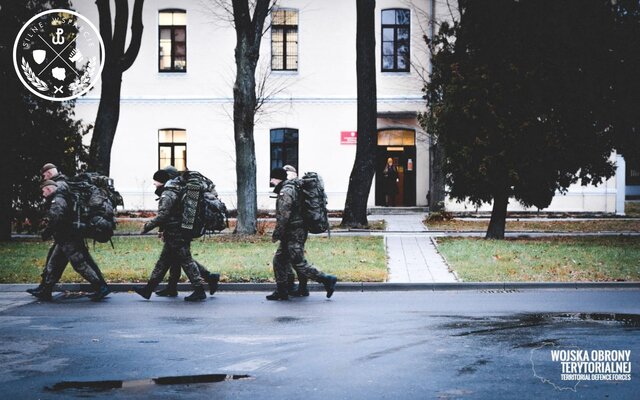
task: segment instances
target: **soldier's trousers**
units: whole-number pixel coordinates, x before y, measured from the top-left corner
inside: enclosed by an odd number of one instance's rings
[[[70,262],[75,271],[97,288],[105,282],[97,265],[91,256],[83,240],[81,239],[70,239],[55,244],[49,254],[43,277],[43,283],[51,287],[59,281],[67,264]]]
[[[303,229],[299,228],[286,233],[280,241],[279,246],[273,258],[273,266],[275,278],[277,283],[286,283],[288,275],[292,266],[300,278],[302,276],[317,282],[323,282],[327,275],[320,271],[307,262],[304,256],[304,248],[307,237],[307,232]]]
[[[173,235],[165,232],[164,239],[165,237],[164,245],[160,257],[155,266],[151,274],[148,284],[151,288],[155,288],[162,280],[171,266],[177,265],[184,270],[194,288],[202,287],[205,283],[199,271],[196,263],[191,256],[190,247],[191,241],[178,235]]]
[[[180,278],[181,274],[181,266],[176,264],[171,266],[169,272],[169,277],[168,282],[171,284],[177,284]],[[198,261],[194,260],[194,262],[196,265],[199,273],[202,278],[209,276],[210,272],[201,264]]]
[[[50,246],[41,275],[40,275],[42,279],[42,283],[46,283],[47,279],[47,275],[49,275],[47,266],[52,256],[57,245],[56,242]],[[90,261],[89,264],[93,269],[95,273],[98,277],[102,283],[107,284],[99,268],[95,262],[91,258],[91,263]],[[56,280],[56,282],[59,280],[61,275],[64,270],[62,267],[62,271]]]

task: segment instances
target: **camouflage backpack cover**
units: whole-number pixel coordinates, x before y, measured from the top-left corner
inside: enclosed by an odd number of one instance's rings
[[[73,225],[86,238],[90,238],[102,243],[110,241],[116,227],[115,212],[117,206],[123,206],[123,199],[119,192],[114,189],[113,179],[94,173],[81,173],[67,181],[73,202],[73,210],[74,214]]]
[[[197,238],[202,236],[207,233],[219,232],[228,227],[228,212],[226,206],[219,198],[215,189],[215,184],[209,179],[197,171],[186,171],[179,177],[174,180],[183,188],[180,196],[182,208],[182,219],[181,228],[193,238]]]
[[[301,200],[302,214],[305,226],[308,231],[315,234],[326,232],[329,230],[329,226],[327,206],[327,199],[322,178],[316,172],[307,172],[299,181]]]

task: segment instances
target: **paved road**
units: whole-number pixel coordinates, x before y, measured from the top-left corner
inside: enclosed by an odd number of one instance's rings
[[[29,302],[28,294],[0,293],[8,305],[0,314],[0,399],[60,399],[75,398],[114,399],[440,399],[637,399],[640,383],[640,290],[534,290],[502,292],[429,292],[425,291],[358,293],[337,292],[330,301],[315,292],[309,298],[286,302],[266,302],[263,293],[221,293],[201,304],[186,304],[181,298],[146,301],[131,293],[116,293],[103,303],[94,304],[83,298],[61,300],[51,303]],[[632,381],[561,382],[559,364],[550,360],[551,349],[573,349],[589,350],[631,350]],[[62,381],[105,381],[125,381],[124,388],[106,390],[84,389],[45,390]],[[207,375],[209,380],[219,377],[214,374],[248,378],[212,383],[158,385],[149,379],[193,375]]]

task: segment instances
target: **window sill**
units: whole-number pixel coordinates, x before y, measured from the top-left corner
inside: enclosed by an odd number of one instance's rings
[[[187,75],[187,71],[159,71],[156,73],[160,76],[185,76]]]
[[[383,76],[408,76],[412,75],[411,71],[382,71],[379,73]]]
[[[279,75],[297,75],[299,74],[299,70],[273,70],[272,68],[271,72],[274,74]]]

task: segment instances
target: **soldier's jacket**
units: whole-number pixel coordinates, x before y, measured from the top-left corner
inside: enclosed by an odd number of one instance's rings
[[[304,231],[304,224],[303,222],[299,191],[299,179],[293,179],[282,182],[282,186],[279,190],[276,188],[278,195],[276,203],[276,226],[272,236],[274,240],[281,240],[285,238],[296,231]]]
[[[73,238],[78,237],[79,233],[73,229],[73,202],[67,184],[62,185],[58,183],[56,192],[48,203],[49,207],[46,216],[48,222],[46,230],[55,236],[56,241],[64,241]]]
[[[175,230],[179,229],[182,221],[182,209],[180,199],[180,189],[173,180],[171,180],[166,183],[159,200],[157,216],[144,225],[149,230],[159,227],[162,231],[171,230]]]

